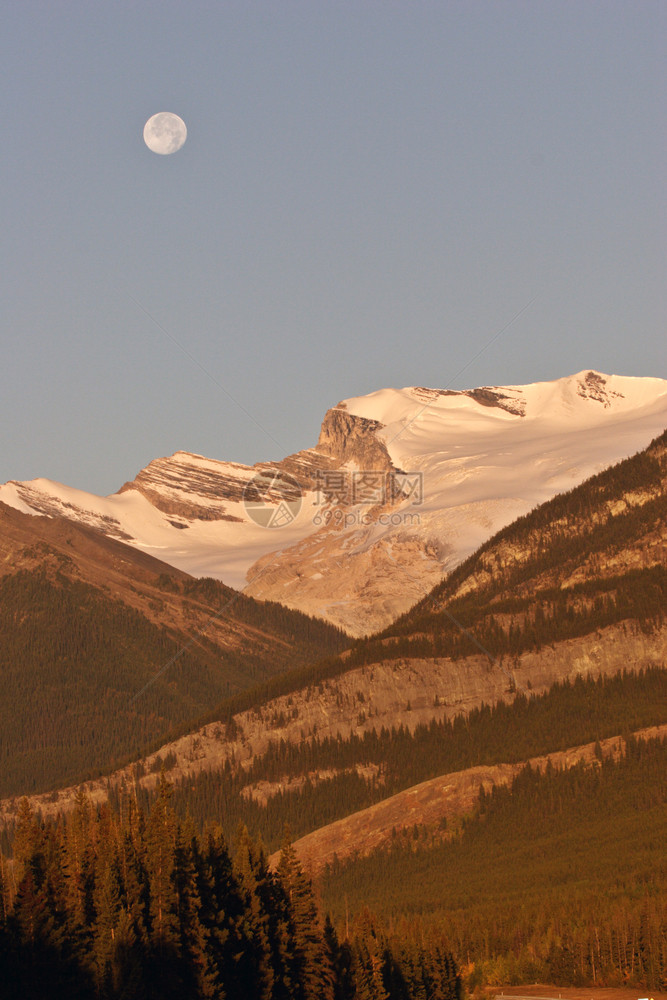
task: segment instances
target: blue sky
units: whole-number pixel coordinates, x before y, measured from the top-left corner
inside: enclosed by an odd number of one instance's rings
[[[665,41],[667,10],[663,2],[349,2],[345,0],[92,3],[21,0],[0,13],[0,98],[5,137],[0,165],[2,216],[0,419],[0,481],[44,476],[99,493],[113,492],[152,458],[181,449],[250,464],[314,445],[325,409],[341,399],[387,386],[422,385],[457,388],[552,379],[589,367],[620,374],[666,376]],[[180,114],[189,128],[186,146],[173,156],[155,156],[141,140],[145,119],[164,109]]]

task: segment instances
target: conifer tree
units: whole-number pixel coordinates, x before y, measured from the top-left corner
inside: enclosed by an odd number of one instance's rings
[[[239,890],[232,869],[231,860],[220,831],[208,830],[203,849],[197,840],[192,845],[200,905],[199,918],[205,930],[210,974],[213,985],[211,995],[223,997],[231,994],[228,988],[233,979],[232,970],[241,947],[237,931],[241,910],[241,900]]]
[[[174,857],[177,833],[177,821],[170,804],[171,788],[162,771],[160,778],[158,797],[152,807],[146,830],[146,862],[149,879],[150,895],[150,927],[153,946],[159,953],[178,949],[177,902],[173,879],[175,861]]]
[[[285,890],[289,903],[294,935],[294,953],[299,980],[302,984],[304,1000],[330,1000],[333,996],[333,970],[324,943],[311,883],[299,862],[288,831],[286,829],[281,851],[277,874]]]
[[[75,798],[75,807],[65,827],[64,834],[63,870],[66,882],[66,902],[72,934],[80,938],[82,948],[93,920],[93,892],[95,861],[94,840],[94,825],[90,803],[83,789],[78,789]]]
[[[112,845],[103,845],[108,849],[98,860],[95,877],[95,884],[93,898],[95,917],[93,928],[93,951],[98,981],[102,984],[104,990],[108,990],[112,975],[112,966],[115,955],[117,930],[121,911],[121,887],[118,860],[114,852],[109,850]]]
[[[176,891],[180,944],[180,950],[185,970],[185,989],[201,999],[220,996],[220,991],[216,985],[216,975],[208,950],[208,934],[201,917],[202,906],[195,862],[195,842],[194,831],[190,830],[189,843],[183,828],[179,828],[176,841],[174,867],[174,883]]]
[[[0,932],[6,928],[8,918],[11,908],[10,878],[6,859],[0,853]]]
[[[241,826],[238,833],[235,857],[235,867],[242,895],[243,907],[239,928],[246,945],[243,965],[238,967],[246,992],[238,995],[256,996],[258,1000],[271,1000],[275,977],[271,959],[271,948],[269,936],[269,918],[263,904],[263,884],[270,877],[264,851],[253,843],[245,826]]]
[[[38,851],[41,841],[41,834],[40,827],[27,798],[22,798],[19,804],[16,822],[13,850],[13,854],[15,866],[15,877],[16,885],[20,881],[27,863]]]
[[[152,808],[146,826],[146,866],[149,882],[149,913],[151,957],[149,978],[155,995],[162,1000],[178,999],[183,995],[182,984],[183,967],[178,914],[178,900],[175,882],[175,855],[178,830],[178,823],[170,802],[172,790],[163,770],[160,776],[158,796]]]
[[[333,1000],[354,1000],[356,993],[353,971],[353,958],[352,951],[347,941],[340,943],[329,915],[327,914],[324,926],[323,939],[327,961],[333,972]]]
[[[364,939],[357,941],[354,950],[354,975],[356,987],[355,1000],[390,1000],[390,995],[384,985],[382,957],[377,948],[377,942],[371,942]]]

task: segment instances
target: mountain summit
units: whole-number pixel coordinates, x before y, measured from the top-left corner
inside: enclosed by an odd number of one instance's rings
[[[332,621],[358,636],[384,626],[418,600],[492,534],[532,508],[642,448],[667,426],[667,380],[611,376],[588,370],[563,379],[523,386],[491,386],[461,391],[418,387],[387,389],[342,401],[325,414],[317,446],[275,462],[249,466],[213,460],[183,451],[153,461],[115,494],[103,498],[45,479],[1,485],[0,500],[24,512],[64,517],[95,528],[194,575],[215,577],[260,598],[269,598]]]

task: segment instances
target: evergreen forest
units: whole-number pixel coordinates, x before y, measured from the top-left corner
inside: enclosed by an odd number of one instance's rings
[[[44,569],[0,575],[0,797],[44,791],[105,773],[143,755],[151,744],[164,743],[178,726],[190,728],[228,694],[343,648],[350,641],[337,628],[271,602],[258,602],[230,590],[214,580],[178,580],[165,574],[158,579],[153,601],[159,601],[161,591],[175,598],[194,631],[161,626],[137,609],[82,580]],[[193,610],[228,621],[229,640],[224,644],[199,628]]]
[[[270,851],[277,850],[287,823],[295,839],[430,778],[480,765],[523,762],[529,758],[620,735],[626,737],[638,730],[667,722],[667,670],[650,668],[634,673],[625,672],[611,677],[583,678],[557,683],[545,695],[519,694],[513,701],[481,706],[466,715],[418,726],[366,731],[361,735],[321,739],[317,737],[297,744],[276,740],[246,768],[227,766],[221,771],[206,771],[188,779],[174,782],[173,805],[180,816],[190,815],[201,828],[210,820],[220,824],[229,839],[240,822],[261,836]],[[265,805],[243,792],[258,781],[275,782],[277,786],[296,778],[304,779],[297,789],[276,790]],[[155,794],[139,786],[135,792],[143,806],[148,810]],[[119,801],[118,792],[111,789],[111,801]],[[328,774],[317,781],[317,772]]]
[[[465,974],[467,989],[541,981],[566,986],[634,986],[643,990],[666,990],[667,976],[667,740],[630,741],[621,760],[600,760],[596,767],[538,771],[526,767],[510,786],[480,792],[477,808],[456,832],[417,830],[395,836],[390,847],[363,858],[330,866],[322,879],[322,897],[337,922],[367,906],[394,927],[412,935],[436,931],[448,941]]]
[[[263,849],[240,827],[231,851],[218,828],[211,826],[198,836],[190,822],[180,822],[170,805],[170,787],[163,776],[158,797],[148,816],[129,798],[119,811],[93,809],[83,794],[66,820],[46,825],[33,816],[25,798],[22,802],[12,861],[0,858],[0,996],[25,1000],[226,1000],[416,1000],[427,995],[434,1000],[460,1000],[460,980],[452,955],[437,934],[419,942],[390,935],[366,909],[341,937],[318,908],[313,890],[286,836],[276,872],[269,869]]]

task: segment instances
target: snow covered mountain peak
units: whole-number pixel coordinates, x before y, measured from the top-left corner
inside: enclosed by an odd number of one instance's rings
[[[418,413],[426,409],[475,413],[482,407],[492,411],[500,411],[515,416],[545,417],[553,418],[564,407],[568,412],[576,408],[583,414],[591,403],[618,410],[635,407],[651,401],[667,392],[667,380],[655,378],[640,378],[609,375],[592,370],[585,371],[553,381],[533,383],[525,385],[487,386],[464,390],[411,387],[400,389],[382,389],[364,396],[344,400],[337,406],[356,415],[389,423]],[[489,415],[499,417],[500,413],[494,412]]]
[[[152,461],[113,496],[99,497],[44,479],[0,485],[0,501],[28,513],[69,518],[122,540],[196,576],[213,576],[262,598],[269,598],[330,620],[359,635],[382,626],[410,606],[493,533],[538,504],[645,446],[667,426],[667,381],[655,378],[628,378],[586,370],[566,378],[523,386],[489,386],[463,391],[420,387],[386,389],[340,402],[325,413],[317,446],[273,463],[245,466],[182,451]],[[248,488],[259,476],[272,485],[262,500],[267,510],[285,514],[280,520],[260,517],[248,500]]]
[[[436,389],[420,387],[380,390],[365,396],[343,400],[338,406],[350,414],[382,424],[377,436],[384,441],[393,463],[398,467],[410,466],[419,455],[432,452],[434,444],[446,452],[452,447],[465,450],[481,439],[491,442],[499,435],[520,439],[533,435],[568,433],[576,430],[583,432],[603,425],[608,427],[632,414],[647,410],[663,413],[667,404],[667,380],[653,378],[637,378],[608,375],[591,370],[585,370],[574,375],[552,381],[525,385],[487,386],[469,390]]]

